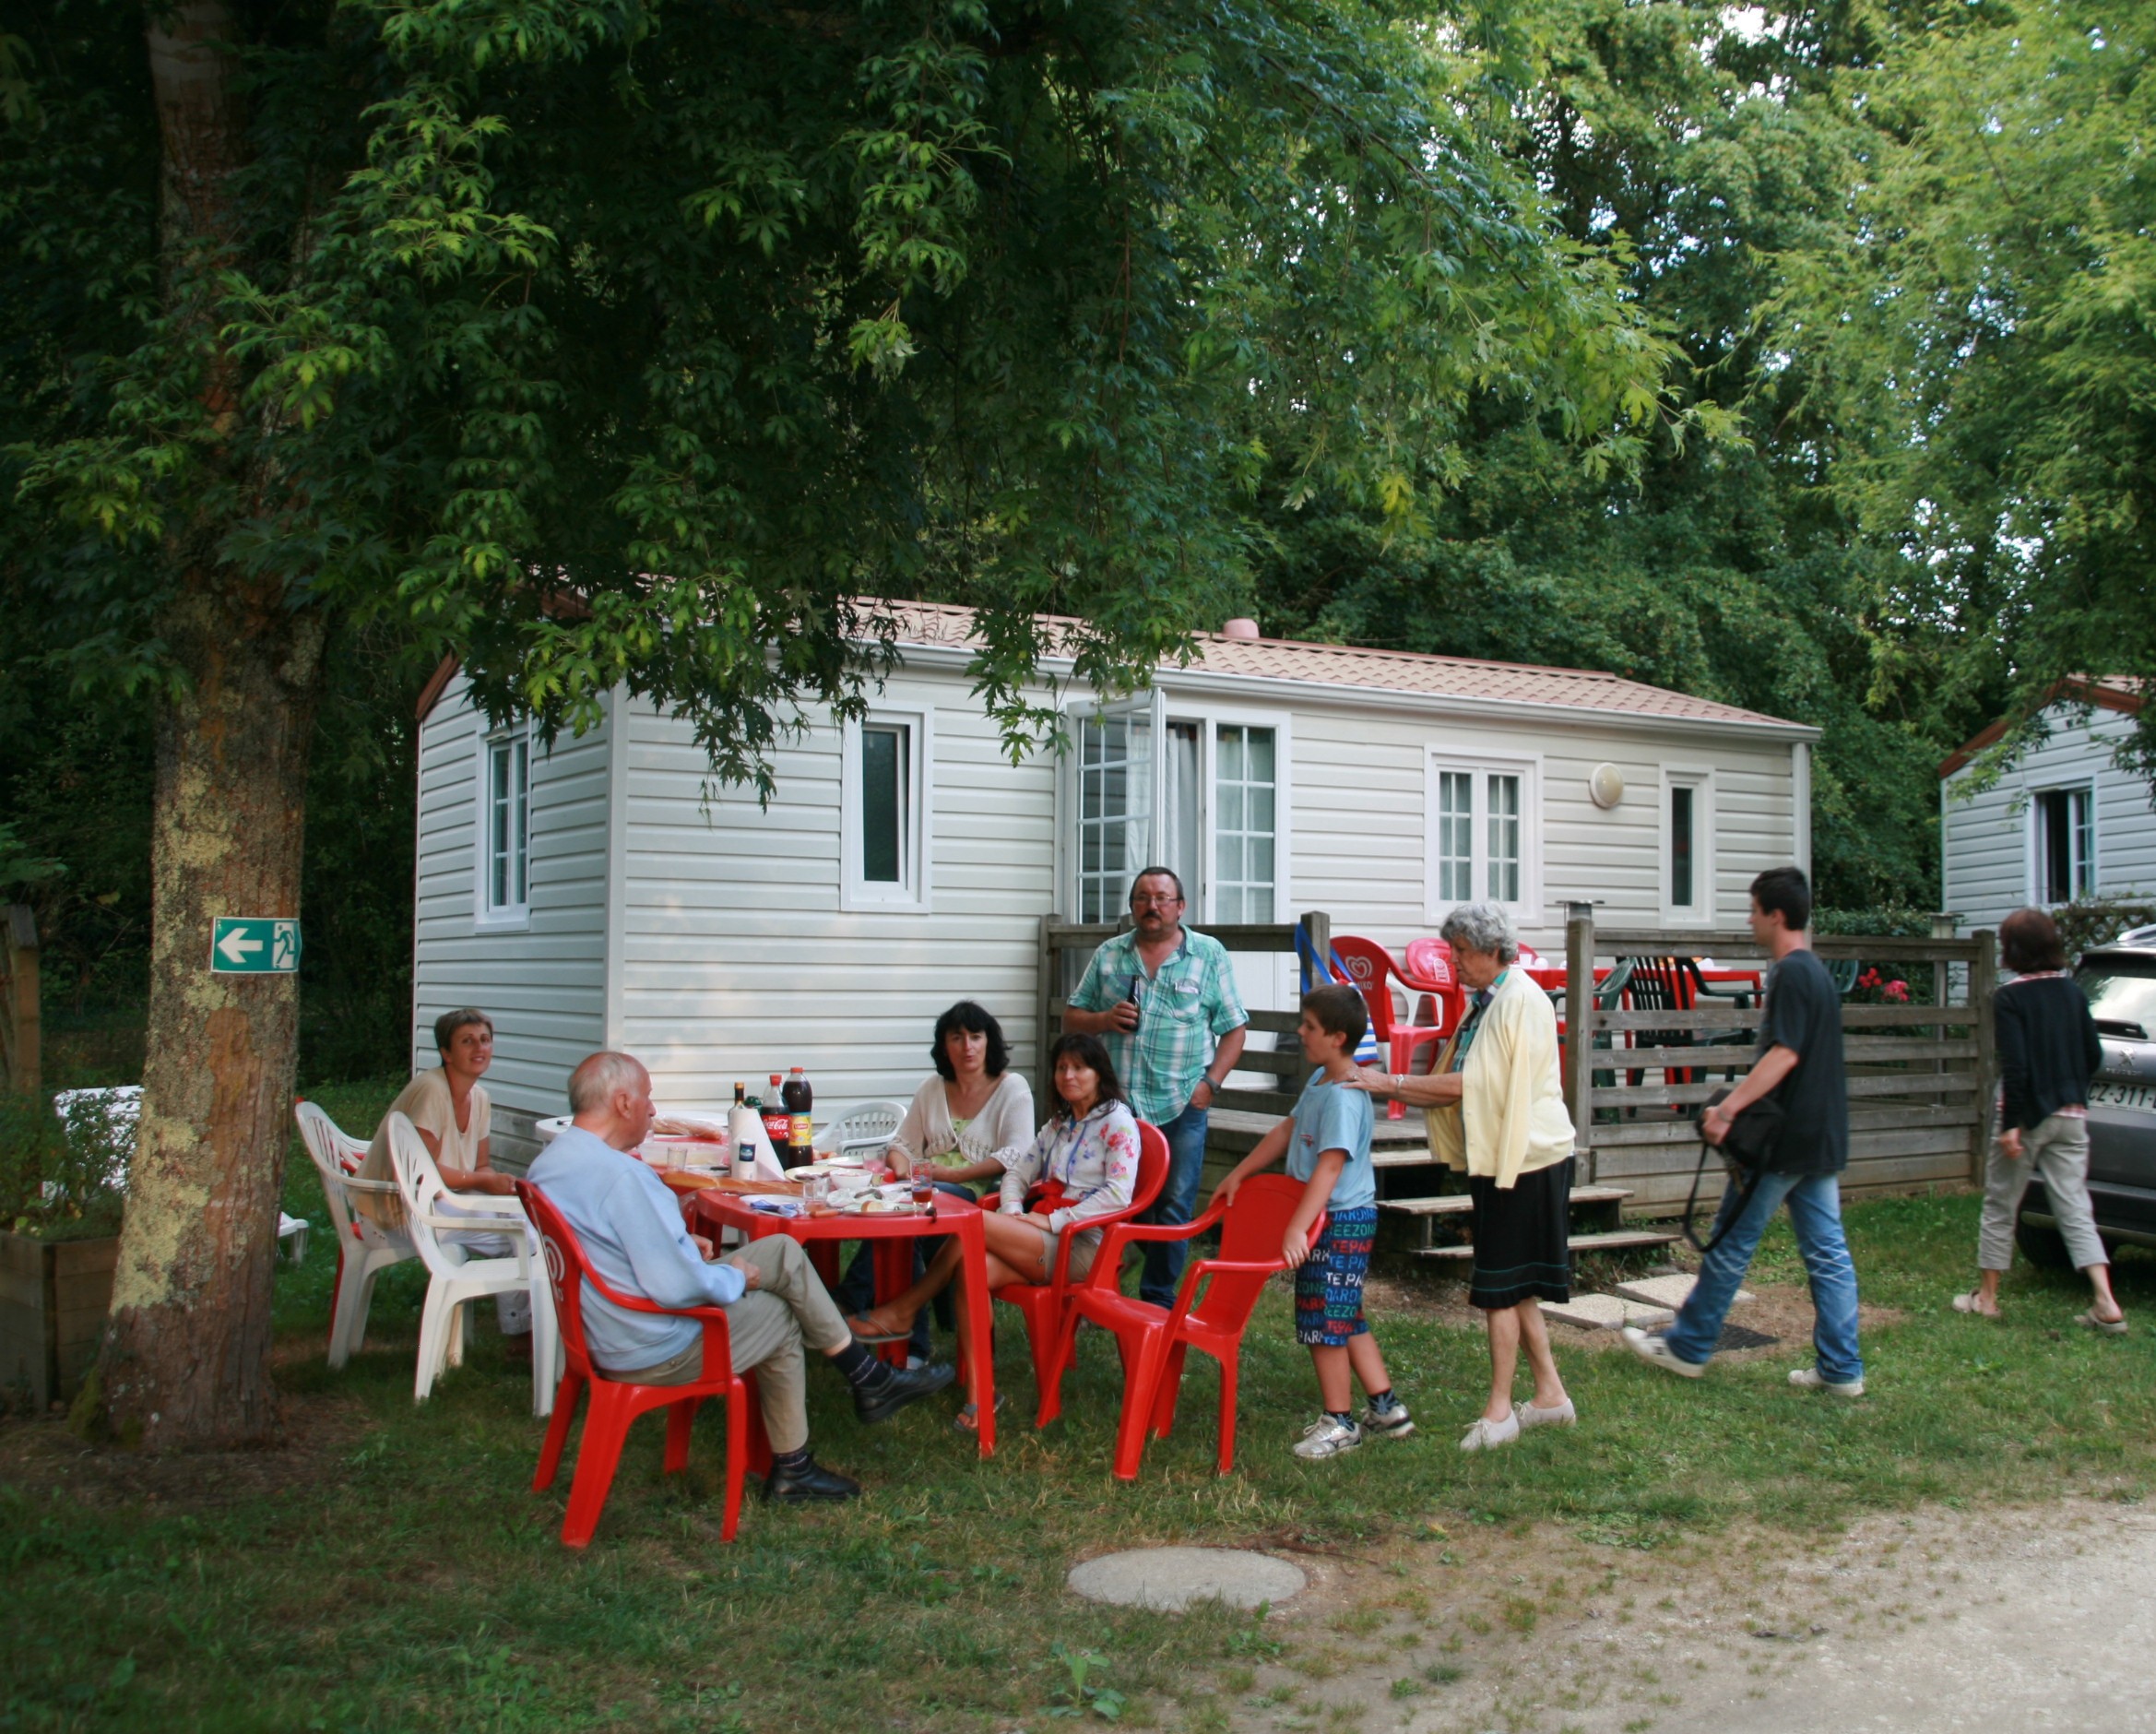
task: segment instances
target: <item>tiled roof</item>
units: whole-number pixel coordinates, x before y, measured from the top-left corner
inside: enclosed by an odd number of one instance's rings
[[[1802,728],[1783,719],[1623,679],[1611,673],[1291,640],[1234,639],[1210,633],[1198,635],[1196,668],[1211,673],[1497,703],[1606,712],[1711,723]],[[898,642],[953,647],[970,643],[972,610],[944,604],[906,603],[894,605]]]

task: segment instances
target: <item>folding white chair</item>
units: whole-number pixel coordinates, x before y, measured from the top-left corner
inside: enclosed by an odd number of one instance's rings
[[[409,1119],[394,1112],[387,1121],[391,1158],[412,1241],[431,1277],[422,1316],[415,1383],[415,1401],[425,1401],[437,1376],[463,1360],[467,1306],[471,1300],[521,1289],[529,1294],[532,1320],[533,1413],[542,1417],[551,1414],[559,1372],[556,1321],[550,1284],[535,1250],[527,1218],[515,1197],[451,1194]],[[453,1236],[496,1232],[508,1236],[515,1250],[507,1255],[475,1255]]]
[[[381,1271],[419,1255],[408,1232],[385,1229],[356,1206],[355,1195],[397,1196],[395,1182],[363,1180],[356,1172],[368,1146],[344,1134],[318,1106],[302,1099],[295,1106],[295,1115],[305,1146],[317,1170],[336,1237],[338,1263],[328,1344],[328,1365],[337,1370],[362,1348],[374,1280]]]

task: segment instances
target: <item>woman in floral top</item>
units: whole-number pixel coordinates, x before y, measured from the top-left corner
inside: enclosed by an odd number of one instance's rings
[[[1104,1045],[1095,1035],[1066,1034],[1055,1041],[1050,1056],[1058,1110],[1025,1151],[1007,1160],[998,1212],[983,1216],[988,1286],[991,1291],[1014,1283],[1048,1283],[1060,1237],[1072,1234],[1069,1274],[1075,1278],[1089,1268],[1101,1234],[1086,1222],[1126,1207],[1131,1199],[1139,1165],[1139,1133]],[[857,1336],[866,1337],[904,1336],[919,1309],[952,1280],[960,1254],[958,1241],[951,1237],[918,1281],[900,1295],[852,1322]]]

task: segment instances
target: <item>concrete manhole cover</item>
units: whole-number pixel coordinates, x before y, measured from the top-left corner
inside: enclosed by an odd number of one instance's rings
[[[1239,1550],[1175,1547],[1122,1551],[1099,1557],[1076,1565],[1067,1576],[1071,1589],[1096,1601],[1178,1611],[1194,1602],[1217,1597],[1230,1606],[1246,1609],[1286,1600],[1306,1587],[1306,1574],[1294,1564],[1262,1553]]]

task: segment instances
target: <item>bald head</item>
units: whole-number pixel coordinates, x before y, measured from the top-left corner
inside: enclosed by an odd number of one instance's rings
[[[574,1069],[567,1087],[574,1122],[617,1148],[629,1150],[640,1144],[649,1128],[653,1114],[648,1071],[635,1057],[617,1051],[598,1051],[588,1056]]]

